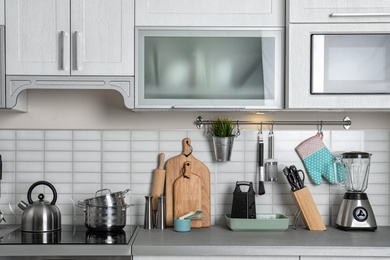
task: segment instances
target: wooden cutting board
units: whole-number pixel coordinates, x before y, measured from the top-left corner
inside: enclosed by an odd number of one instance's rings
[[[193,156],[191,148],[191,139],[186,138],[182,140],[183,150],[182,154],[176,156],[169,159],[166,163],[165,196],[166,194],[166,223],[168,227],[173,227],[173,221],[174,217],[173,212],[174,205],[173,192],[173,185],[176,179],[180,177],[182,172],[183,164],[188,161],[191,163],[192,173],[198,176],[201,180],[201,210],[204,212],[198,217],[203,217],[203,220],[191,221],[193,224],[201,222],[201,227],[210,227],[211,221],[211,214],[210,207],[211,209],[210,198],[210,172],[207,166]]]
[[[202,205],[201,200],[201,185],[202,185],[200,177],[192,173],[191,164],[188,160],[183,166],[183,175],[176,179],[173,185],[173,199],[174,205],[173,209],[174,213],[173,214],[174,218],[177,218],[189,212],[194,211],[200,210]],[[191,220],[191,227],[197,228],[203,227],[201,221],[197,220]]]

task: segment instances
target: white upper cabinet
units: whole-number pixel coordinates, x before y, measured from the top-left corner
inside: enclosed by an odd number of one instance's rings
[[[6,0],[6,75],[108,75],[113,76],[120,75],[125,76],[134,75],[134,0]]]
[[[324,1],[316,0],[289,0],[289,7],[287,12],[290,23],[353,23],[376,22],[390,22],[390,1],[384,0],[339,0],[335,1],[323,0]]]
[[[285,0],[232,0],[175,0],[136,0],[136,26],[285,26]]]

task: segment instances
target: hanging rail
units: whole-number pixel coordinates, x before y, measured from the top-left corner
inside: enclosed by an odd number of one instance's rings
[[[231,122],[236,124],[243,125],[276,125],[315,125],[319,126],[328,125],[340,125],[344,127],[344,129],[349,129],[352,123],[352,122],[349,117],[345,117],[342,121],[290,121],[257,121],[259,122],[252,121],[248,121],[232,120]],[[196,119],[196,126],[199,130],[204,125],[208,125],[213,123],[214,121],[210,120],[206,120],[204,119],[200,116],[199,115]]]

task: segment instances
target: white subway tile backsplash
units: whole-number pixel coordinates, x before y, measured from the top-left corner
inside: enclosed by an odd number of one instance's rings
[[[96,191],[106,187],[115,192],[131,188],[131,194],[126,195],[126,202],[136,205],[128,209],[128,218],[132,224],[142,224],[144,211],[145,195],[150,194],[153,177],[153,170],[157,167],[158,153],[165,152],[165,161],[183,152],[182,140],[187,137],[191,138],[191,144],[193,148],[193,156],[204,163],[210,169],[212,223],[225,224],[224,214],[230,213],[236,181],[244,180],[253,182],[256,192],[258,188],[258,130],[243,129],[240,136],[235,138],[231,162],[216,162],[213,155],[214,150],[211,136],[205,133],[204,129],[192,130],[158,130],[154,131],[132,130],[0,130],[0,151],[3,161],[2,197],[0,199],[0,207],[6,215],[8,223],[19,223],[21,211],[15,206],[21,199],[26,200],[26,193],[31,184],[43,179],[53,183],[59,194],[57,203],[61,209],[64,221],[69,224],[75,223],[83,223],[83,210],[73,206],[75,201],[94,197]],[[342,131],[324,131],[324,142],[331,152],[359,150],[373,153],[371,171],[367,192],[376,214],[378,224],[390,225],[389,193],[390,185],[389,169],[390,153],[390,131]],[[281,170],[286,166],[294,165],[299,169],[305,170],[302,162],[294,150],[301,142],[317,134],[316,130],[287,130],[279,131],[274,128],[275,150],[274,156],[278,159],[279,173],[277,182],[265,182],[266,195],[256,195],[257,213],[286,213],[291,219],[297,209],[290,191],[290,187]],[[317,186],[311,182],[310,177],[306,176],[305,185],[309,188],[325,222],[329,223],[331,214],[333,222],[344,193],[345,188],[335,185],[330,185],[324,180],[323,184]],[[269,128],[264,128],[263,134],[266,160],[267,158]],[[50,195],[50,190],[37,187],[34,191],[34,199],[41,189]],[[16,215],[9,208],[16,210]]]
[[[44,161],[44,152],[42,151],[19,151],[17,152],[16,153],[16,157],[18,161],[33,162],[37,162]]]
[[[72,140],[73,136],[73,131],[63,130],[48,130],[46,131],[45,132],[45,140]]]
[[[16,131],[14,130],[1,130],[0,133],[0,139],[8,140],[15,139],[16,137]]]
[[[103,131],[102,133],[102,137],[104,141],[109,141],[107,140],[114,141],[130,141],[131,135],[130,131]]]
[[[81,151],[100,151],[101,149],[101,142],[99,141],[74,141],[74,150]]]
[[[73,139],[76,140],[101,140],[101,131],[90,131],[87,130],[83,131],[74,131],[73,134]]]
[[[100,162],[102,157],[101,152],[91,151],[84,151],[80,152],[76,151],[73,151],[73,160],[76,162],[81,162],[85,161],[94,162]]]
[[[55,140],[56,141],[50,140],[45,142],[45,150],[48,151],[69,151],[73,149],[73,145],[72,141],[63,140],[59,141]]]
[[[2,151],[11,151],[15,150],[16,144],[14,140],[0,140],[0,146]]]
[[[102,169],[103,173],[130,173],[130,164],[128,163],[113,162],[113,163],[104,162],[103,165]]]
[[[71,162],[73,159],[73,155],[72,151],[46,151],[44,155],[44,157],[46,161],[59,162]]]
[[[158,141],[159,139],[159,131],[140,131],[134,130],[136,131],[131,131],[131,137],[133,141]]]
[[[100,173],[101,171],[101,163],[99,162],[75,162],[73,168],[75,172],[85,172]]]
[[[33,140],[35,141],[25,140],[18,140],[16,143],[16,149],[19,151],[23,150],[26,151],[38,151],[36,150],[43,151],[44,149],[44,144],[43,140],[41,141]]]
[[[16,138],[20,140],[38,140],[43,140],[44,138],[44,131],[40,130],[17,130],[16,133]]]
[[[131,148],[130,141],[104,141],[102,145],[102,147],[103,151],[107,152],[112,151],[120,151],[127,152],[131,150]]]
[[[145,151],[150,152],[155,151],[159,151],[158,142],[150,141],[133,141],[131,147],[132,151],[144,152]]]

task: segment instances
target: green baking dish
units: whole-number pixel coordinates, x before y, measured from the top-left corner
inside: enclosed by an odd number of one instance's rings
[[[255,219],[234,218],[230,218],[230,214],[225,215],[227,227],[233,231],[284,231],[288,229],[289,223],[289,218],[284,215],[280,214],[270,214],[257,214]]]

